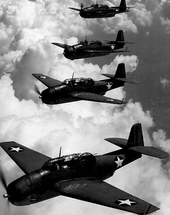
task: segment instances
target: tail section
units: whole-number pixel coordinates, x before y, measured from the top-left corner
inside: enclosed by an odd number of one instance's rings
[[[120,63],[119,65],[118,63],[117,69],[115,75],[109,74],[101,74],[109,78],[114,79],[121,82],[125,83],[125,82],[134,84],[137,83],[139,83],[134,80],[130,79],[127,79],[126,76],[125,65],[124,63]]]
[[[127,8],[126,4],[126,0],[121,0],[119,8],[119,12],[126,12]]]
[[[119,49],[124,47],[125,43],[124,40],[125,42],[124,38],[124,34],[123,30],[119,30],[117,34],[117,37],[116,38],[114,50]]]
[[[168,158],[169,156],[169,154],[160,149],[148,146],[144,146],[143,136],[141,124],[139,123],[137,123],[133,125],[130,132],[128,140],[121,138],[108,138],[104,140],[106,140],[118,146],[119,146],[125,150],[131,151],[142,154],[150,156],[155,157],[162,159]]]
[[[130,148],[128,147],[140,146],[144,146],[143,136],[142,132],[142,128],[140,123],[136,123],[138,124],[134,124],[131,129],[127,143],[126,147]]]

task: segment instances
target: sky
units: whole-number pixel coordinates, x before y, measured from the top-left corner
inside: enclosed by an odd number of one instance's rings
[[[59,148],[62,147],[62,154],[66,155],[76,152],[88,152],[102,154],[118,149],[117,147],[105,141],[106,137],[118,137],[127,138],[132,125],[139,121],[142,125],[145,145],[158,147],[170,153],[170,100],[169,96],[170,84],[170,64],[169,60],[170,52],[169,46],[170,42],[170,1],[164,0],[128,0],[127,4],[134,7],[129,13],[117,15],[113,18],[105,19],[82,19],[77,12],[67,9],[71,7],[79,7],[81,1],[71,0],[40,0],[34,1],[20,0],[0,0],[0,142],[12,140],[52,157],[57,157],[59,153]],[[114,74],[117,66],[121,62],[125,62],[127,76],[140,81],[138,85],[125,84],[125,87],[110,91],[105,95],[119,99],[125,98],[129,103],[123,106],[82,101],[68,104],[49,106],[42,104],[34,90],[35,83],[41,91],[46,87],[33,77],[31,73],[41,73],[63,81],[74,73],[75,77],[88,77],[98,80],[103,78],[100,74],[105,73]],[[155,158],[144,156],[142,158],[117,171],[107,182],[158,206],[161,209],[153,214],[157,215],[170,215],[170,164],[169,159],[162,161]],[[134,42],[134,45],[128,45],[129,52],[120,55],[112,54],[108,56],[70,61],[64,57],[62,49],[51,44],[51,42],[61,42],[69,44],[74,44],[87,36],[89,39],[114,40],[119,29],[123,29],[125,34],[125,40]],[[101,206],[64,197],[58,197],[35,205],[23,207],[10,206],[11,214],[16,215],[32,215],[43,214],[49,215],[58,214],[68,215],[82,214],[109,214],[122,215],[131,213],[124,212]],[[24,174],[7,155],[0,149],[0,164],[5,173],[8,184]],[[2,211],[6,211],[6,199],[0,198],[0,207]],[[119,0],[106,1],[110,5],[119,5]],[[86,0],[83,5],[88,6],[96,1]],[[0,197],[6,192],[0,184]],[[100,4],[104,1],[97,0]]]

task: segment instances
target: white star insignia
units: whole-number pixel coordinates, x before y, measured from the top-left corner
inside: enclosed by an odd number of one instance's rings
[[[122,166],[122,161],[123,163],[124,159],[120,159],[117,155],[117,161],[114,162],[117,164],[117,168]]]
[[[125,200],[116,200],[120,203],[117,204],[122,205],[126,205],[131,206],[133,204],[137,204],[137,202],[133,201],[132,201],[129,199]]]
[[[115,46],[116,45],[111,45],[111,49],[113,50]]]
[[[108,90],[111,89],[112,85],[111,83],[107,83],[107,85],[106,85]]]
[[[10,152],[19,152],[25,150],[23,148],[19,147],[15,147],[11,146],[9,149]]]

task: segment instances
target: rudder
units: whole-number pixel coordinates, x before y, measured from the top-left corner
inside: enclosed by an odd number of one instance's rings
[[[127,147],[140,146],[144,146],[143,135],[142,131],[142,127],[140,123],[137,123],[133,125],[131,129],[127,143]]]
[[[125,65],[124,63],[119,63],[117,67],[117,69],[114,77],[115,79],[120,78],[126,78]]]
[[[124,39],[124,35],[123,30],[119,30],[117,34],[117,37],[116,38],[114,50],[118,49],[123,48],[125,44]]]
[[[125,12],[127,7],[126,4],[126,0],[121,0],[119,7],[119,12]]]

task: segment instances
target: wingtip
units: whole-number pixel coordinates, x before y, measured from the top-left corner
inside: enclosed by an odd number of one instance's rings
[[[150,204],[149,208],[148,209],[145,214],[149,214],[154,212],[158,210],[159,210],[159,208],[155,206]]]

